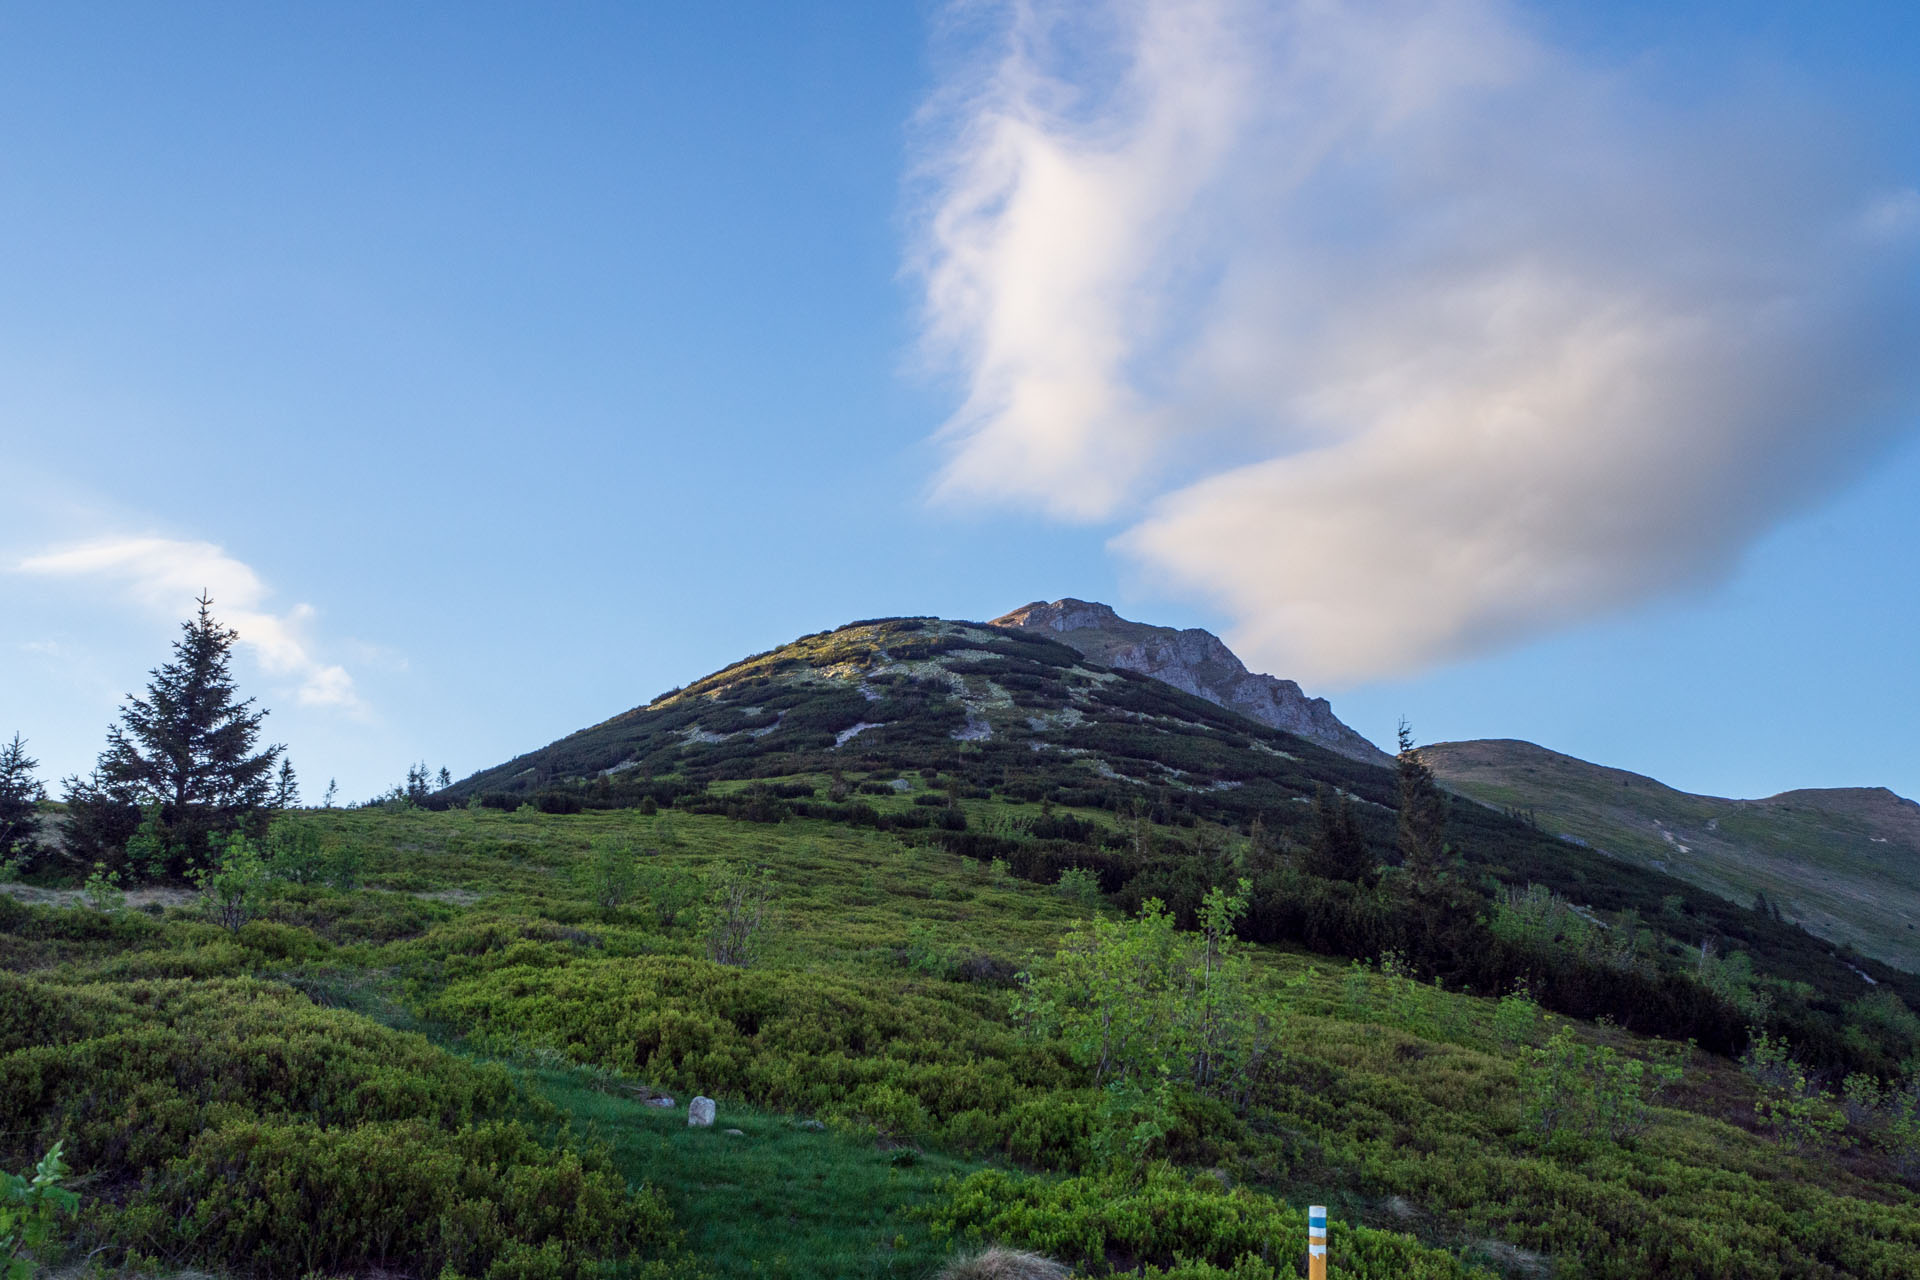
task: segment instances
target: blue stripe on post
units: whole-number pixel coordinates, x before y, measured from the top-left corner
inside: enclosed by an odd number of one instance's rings
[[[1310,1217],[1309,1225],[1311,1229],[1319,1231],[1325,1231],[1327,1224],[1327,1218],[1323,1215]]]

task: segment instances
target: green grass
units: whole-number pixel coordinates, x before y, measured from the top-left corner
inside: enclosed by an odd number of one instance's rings
[[[1307,1201],[1331,1204],[1353,1243],[1347,1275],[1456,1274],[1455,1261],[1523,1274],[1549,1260],[1558,1276],[1907,1276],[1920,1249],[1920,1202],[1855,1129],[1851,1147],[1787,1151],[1756,1121],[1753,1086],[1732,1063],[1700,1055],[1638,1141],[1577,1140],[1544,1147],[1530,1135],[1520,1061],[1554,1023],[1502,1028],[1492,1002],[1277,947],[1252,949],[1263,1006],[1284,1030],[1245,1117],[1205,1097],[1177,1097],[1151,1169],[1105,1170],[1089,1142],[1100,1096],[1062,1045],[1021,1035],[1000,973],[1045,960],[1087,908],[933,847],[816,820],[763,824],[690,814],[357,811],[313,815],[329,837],[361,851],[362,888],[279,886],[263,921],[231,935],[182,907],[106,920],[83,908],[4,909],[0,959],[21,996],[0,1008],[0,1079],[16,1083],[78,1052],[34,1056],[30,1011],[85,1003],[87,1015],[31,1014],[96,1056],[139,1028],[155,982],[222,1007],[247,992],[248,1056],[274,1040],[277,1017],[316,1055],[333,1029],[369,1061],[334,1057],[329,1096],[353,1097],[348,1076],[396,1054],[408,1073],[380,1095],[399,1117],[443,1080],[516,1063],[517,1103],[493,1085],[473,1113],[539,1116],[538,1142],[658,1192],[689,1259],[714,1277],[928,1275],[951,1251],[988,1238],[1068,1248],[1090,1275],[1115,1260],[1165,1266],[1186,1255],[1196,1278],[1239,1263],[1250,1232],[1293,1221]],[[695,876],[723,859],[766,867],[776,888],[764,955],[745,971],[712,966],[691,918],[663,924],[644,896],[612,912],[591,905],[583,877],[594,839],[630,840],[651,873]],[[139,1114],[93,1109],[85,1177],[121,1196],[164,1193],[168,1136],[149,1135],[153,1159],[130,1165],[114,1142],[145,1131]],[[16,1165],[82,1119],[17,1088],[5,1157]],[[339,1123],[298,1089],[245,1101],[276,1134]],[[969,820],[984,829],[1036,812],[1034,806],[969,800]],[[716,1130],[688,1130],[683,1106],[696,1091],[720,1100]],[[1640,1055],[1651,1046],[1614,1028],[1580,1025],[1580,1036]],[[667,1089],[679,1101],[671,1113],[639,1105],[623,1084]],[[79,1243],[112,1247],[127,1224],[103,1214]],[[985,982],[956,979],[973,955],[1004,962]],[[1291,1274],[1278,1256],[1246,1263],[1245,1277]]]
[[[530,1072],[535,1089],[606,1143],[616,1165],[633,1181],[646,1180],[661,1188],[686,1231],[688,1249],[721,1276],[803,1277],[837,1280],[922,1276],[935,1269],[950,1252],[914,1214],[937,1202],[941,1179],[972,1173],[980,1164],[879,1142],[871,1133],[842,1129],[809,1130],[795,1117],[769,1113],[728,1100],[711,1129],[688,1127],[683,1099],[670,1111],[609,1093],[603,1085],[575,1071],[549,1068]]]

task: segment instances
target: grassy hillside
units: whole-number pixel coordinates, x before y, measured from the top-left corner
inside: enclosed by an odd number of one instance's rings
[[[475,810],[363,810],[305,817],[356,888],[273,880],[237,932],[214,925],[192,904],[136,911],[0,902],[0,1159],[12,1168],[64,1137],[87,1207],[69,1256],[238,1273],[582,1275],[604,1254],[664,1276],[924,1276],[952,1253],[988,1239],[1050,1251],[1091,1276],[1142,1267],[1197,1279],[1296,1275],[1307,1201],[1333,1205],[1338,1276],[1908,1276],[1920,1251],[1920,1196],[1900,1181],[1871,1121],[1825,1137],[1794,1137],[1736,1063],[1402,976],[1270,945],[1250,949],[1252,997],[1273,1039],[1238,1100],[1181,1088],[1163,1095],[1152,1133],[1125,1127],[1112,1163],[1116,1099],[1068,1043],[1018,1015],[1019,969],[1045,976],[1076,921],[1119,918],[1098,897],[1019,880],[1005,866],[847,822],[624,809],[563,815]],[[688,888],[726,862],[762,868],[772,892],[759,955],[747,968],[714,965]],[[1685,1059],[1684,1075],[1633,1125],[1542,1128],[1544,1102],[1598,1116],[1582,1062],[1613,1068]],[[1038,806],[980,797],[959,801],[971,827],[1011,827]],[[909,813],[941,780],[917,777],[873,800],[884,813]],[[631,857],[631,897],[604,905],[607,851]],[[683,1102],[697,1090],[720,1100],[715,1129],[687,1129]],[[1054,815],[1102,825],[1104,811],[1063,806]]]
[[[1673,876],[1582,848],[1473,802],[1454,801],[1446,818],[1467,895],[1446,919],[1415,917],[1398,897],[1390,874],[1343,886],[1300,874],[1300,855],[1315,839],[1314,795],[1322,788],[1352,798],[1356,821],[1376,862],[1394,864],[1396,784],[1392,771],[1353,761],[1137,674],[1106,669],[1067,646],[1032,633],[936,619],[893,619],[848,625],[745,660],[690,686],[459,783],[432,801],[566,812],[652,803],[772,819],[815,816],[871,825],[892,781],[930,771],[942,779],[942,793],[887,819],[886,828],[957,852],[1006,857],[1019,873],[1049,882],[1068,866],[1086,867],[1123,908],[1157,895],[1189,923],[1206,887],[1251,872],[1256,899],[1245,933],[1259,941],[1290,940],[1348,958],[1402,951],[1421,973],[1487,993],[1533,980],[1553,1007],[1580,1016],[1608,1015],[1640,1031],[1694,1038],[1716,1051],[1737,1052],[1752,1016],[1724,973],[1705,973],[1719,988],[1702,1002],[1700,949],[1748,956],[1761,973],[1800,986],[1771,997],[1770,1028],[1795,1040],[1827,1070],[1894,1070],[1900,1060],[1843,1033],[1848,1008],[1879,985],[1920,1006],[1920,980],[1870,960],[1843,961],[1824,940]],[[1635,974],[1539,953],[1538,940],[1492,939],[1470,917],[1532,884],[1583,910],[1636,913],[1627,933],[1651,932]],[[966,819],[965,802],[983,800],[1085,808],[1102,816],[1091,826],[1036,814],[1009,830]],[[808,777],[807,797],[782,797],[777,778]]]
[[[1737,902],[1753,904],[1760,895],[1814,934],[1911,972],[1920,970],[1920,806],[1881,788],[1800,790],[1761,800],[1731,800],[1679,792],[1653,779],[1592,764],[1520,741],[1497,740],[1438,744],[1424,750],[1445,784],[1486,804],[1530,812],[1545,831],[1566,834],[1635,864],[1670,874]]]
[[[1268,1280],[1296,1274],[1308,1201],[1333,1205],[1338,1276],[1911,1276],[1920,1244],[1917,980],[1873,961],[1848,962],[1798,927],[1457,798],[1441,808],[1453,859],[1415,872],[1396,865],[1397,779],[1153,682],[1102,668],[1062,645],[974,624],[902,618],[806,637],[432,796],[427,803],[281,814],[258,853],[235,845],[207,891],[7,886],[0,898],[0,1165],[17,1170],[63,1141],[86,1206],[66,1252],[137,1273],[195,1267],[233,1275],[590,1276],[927,1276],[958,1251],[996,1241],[1058,1256],[1083,1273]],[[720,1100],[719,1125],[690,1131],[681,1117],[695,1091]]]

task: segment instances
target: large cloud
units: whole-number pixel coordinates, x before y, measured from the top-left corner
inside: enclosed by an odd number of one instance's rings
[[[1017,6],[1002,9],[993,55],[962,65],[930,110],[928,198],[917,262],[926,284],[928,343],[958,366],[966,386],[937,493],[947,500],[1033,504],[1061,518],[1127,520],[1115,545],[1178,587],[1215,599],[1239,620],[1233,639],[1261,664],[1309,679],[1349,680],[1416,670],[1726,574],[1758,533],[1854,474],[1912,413],[1920,361],[1920,194],[1887,181],[1847,145],[1845,122],[1749,83],[1688,107],[1629,70],[1593,68],[1541,41],[1519,12],[1499,3],[1242,4],[1227,0]]]
[[[281,615],[261,609],[269,591],[255,571],[214,544],[152,537],[111,537],[49,551],[21,560],[16,570],[48,577],[88,579],[116,584],[136,605],[165,616],[181,617],[203,590],[214,600],[216,619],[233,628],[267,673],[294,681],[301,705],[361,709],[349,672],[316,657],[305,634],[314,612],[309,605],[297,604]]]

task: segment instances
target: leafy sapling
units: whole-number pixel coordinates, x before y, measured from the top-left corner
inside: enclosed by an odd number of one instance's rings
[[[120,873],[107,867],[105,863],[96,861],[81,891],[81,898],[88,908],[102,915],[117,915],[124,911],[126,906],[126,895],[120,888]]]
[[[629,841],[608,836],[599,836],[592,840],[585,874],[589,895],[604,916],[611,916],[627,903],[635,894],[640,879],[635,848]]]
[[[702,921],[708,957],[716,963],[736,967],[747,967],[756,957],[763,942],[762,927],[767,906],[772,896],[771,876],[765,869],[748,869],[725,861],[712,867],[707,877],[707,901]]]
[[[1061,873],[1057,885],[1058,892],[1070,901],[1085,907],[1092,907],[1098,904],[1102,897],[1099,882],[1093,872],[1081,867],[1069,867]]]
[[[259,912],[267,888],[268,868],[256,845],[242,833],[236,832],[225,837],[214,865],[194,870],[190,878],[201,893],[204,906],[213,920],[228,929],[236,932]]]
[[[62,1143],[54,1143],[28,1177],[0,1170],[0,1280],[30,1280],[46,1261],[44,1254],[59,1216],[77,1211],[79,1200],[73,1192],[61,1186],[69,1170],[62,1159]]]

